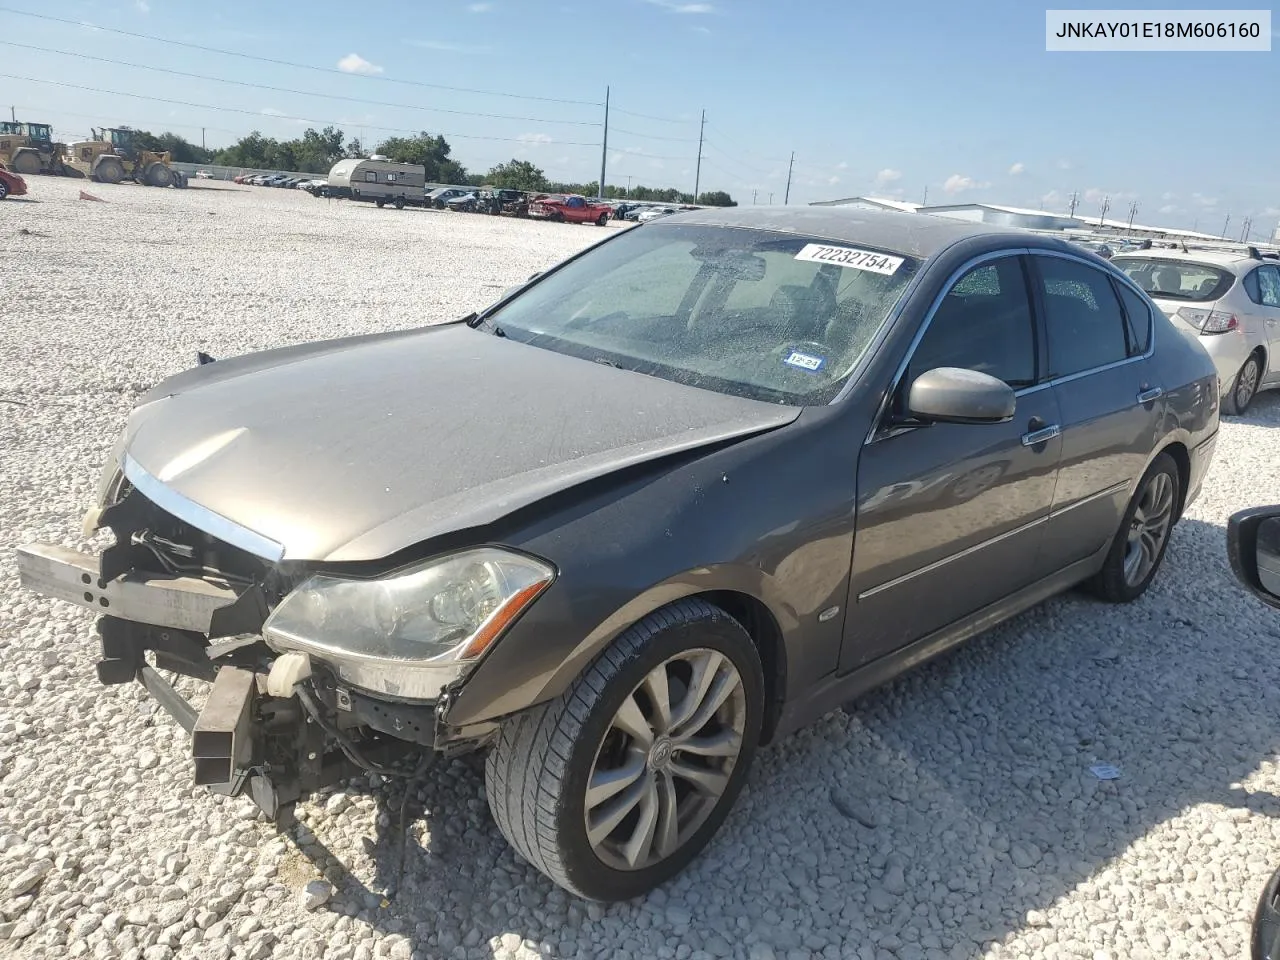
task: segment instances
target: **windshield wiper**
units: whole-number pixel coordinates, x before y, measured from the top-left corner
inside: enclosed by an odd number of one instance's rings
[[[493,323],[482,313],[472,314],[465,322],[473,329],[485,328],[494,335],[498,337],[507,337],[506,333],[497,325]]]

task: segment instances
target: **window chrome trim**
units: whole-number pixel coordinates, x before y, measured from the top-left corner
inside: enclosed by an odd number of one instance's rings
[[[1127,489],[1132,481],[1125,480],[1090,495],[1072,504],[1049,512],[1043,516],[945,557],[859,593],[857,597],[859,602],[941,568],[953,561],[969,557],[983,549],[1030,530],[1049,521],[1058,519],[1074,510]]]
[[[988,261],[1025,255],[1030,252],[1025,246],[991,251],[973,257],[961,264],[944,282],[939,293],[932,302],[920,326],[908,347],[907,353],[891,378],[889,387],[879,404],[868,434],[864,441],[864,447],[894,434],[889,434],[884,437],[877,437],[891,399],[943,301],[957,282],[971,269]],[[1045,385],[1038,385],[1021,391],[1015,391],[1015,396],[1021,396]],[[909,289],[904,291],[901,303],[905,306]],[[917,280],[925,273],[923,269],[917,272]]]
[[[284,558],[284,546],[243,527],[181,495],[151,475],[126,453],[122,462],[125,475],[139,493],[171,515],[224,542],[268,561],[278,562]]]

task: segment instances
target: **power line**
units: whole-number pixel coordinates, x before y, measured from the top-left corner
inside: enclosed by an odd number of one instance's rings
[[[280,93],[317,97],[323,99],[336,100],[367,105],[459,115],[490,119],[511,120],[526,122],[599,127],[600,123],[592,121],[563,120],[483,113],[410,104],[379,101],[333,94],[326,94],[201,74],[189,73],[151,65],[127,62],[64,50],[42,47],[0,39],[0,44],[45,53],[50,53],[115,65],[147,70],[192,79],[217,82]]]
[[[614,108],[612,112],[660,122],[682,124],[692,123],[693,121],[686,119],[665,118],[637,112]]]
[[[127,97],[153,102],[248,115],[260,118],[291,120],[307,123],[347,127],[360,124],[355,121],[329,120],[294,116],[281,113],[264,114],[260,111],[198,103],[84,86],[58,81],[5,74],[0,74],[0,78],[45,84],[82,91]],[[500,137],[439,132],[438,136],[462,139],[508,142],[529,142],[519,137]],[[397,133],[418,134],[420,130],[368,124],[372,129]],[[597,143],[574,142],[555,140],[539,141],[566,146],[583,146],[598,147]]]
[[[26,17],[109,33],[244,59],[324,73],[448,91],[535,101],[597,107],[602,105],[593,101],[545,97],[470,88],[465,88],[370,74],[350,73],[334,68],[323,67],[221,49],[147,34],[137,33],[80,21],[0,6],[0,13],[8,13]]]
[[[656,135],[640,133],[634,131],[626,130],[614,126],[610,129],[616,133],[620,133],[647,139],[675,142],[694,143],[698,141],[698,138],[686,138],[668,137]],[[613,112],[622,112],[614,110]]]

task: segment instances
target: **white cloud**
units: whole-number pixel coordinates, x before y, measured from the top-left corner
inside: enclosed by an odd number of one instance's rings
[[[151,8],[147,0],[135,0],[135,8],[144,15],[150,12]]]
[[[553,142],[553,138],[547,134],[541,133],[526,133],[518,136],[516,139],[523,143],[531,145],[544,145]]]
[[[1015,176],[1022,174],[1025,170],[1025,165],[1021,162],[1014,162],[1008,170],[1008,175]]]
[[[1050,191],[1039,198],[1041,204],[1043,208],[1050,208],[1064,204],[1064,198],[1060,191],[1052,188]]]
[[[840,182],[840,177],[832,175],[834,176],[829,177],[826,184],[834,186]]]
[[[1072,168],[1072,164],[1070,160],[1066,159],[1061,159],[1057,161],[1057,167],[1062,170],[1068,170]]]
[[[1166,204],[1160,207],[1159,207],[1157,212],[1161,214],[1173,214],[1179,212],[1179,208],[1173,204]]]
[[[1262,212],[1262,216],[1273,217],[1280,216],[1280,208],[1274,207],[1267,207]]]
[[[383,73],[383,67],[374,64],[355,53],[350,53],[339,60],[336,65],[339,70],[352,74],[369,75],[375,75]]]
[[[958,174],[953,174],[946,179],[943,186],[944,193],[952,194],[959,193],[964,191],[988,187],[990,183],[978,182],[969,176]]]
[[[1108,197],[1108,193],[1100,188],[1090,188],[1085,191],[1083,198],[1086,203],[1100,203]]]
[[[1168,192],[1163,193],[1161,199],[1168,201],[1178,199],[1175,193],[1166,191]]]
[[[1218,199],[1214,197],[1208,197],[1198,192],[1191,195],[1192,201],[1199,206],[1205,208],[1209,208],[1216,207],[1218,203]]]
[[[704,26],[694,26],[690,29],[694,32],[704,35],[710,35],[712,31],[708,28]]]
[[[467,9],[469,12],[477,14],[490,12],[494,9],[494,4],[486,2],[476,2],[468,5]]]
[[[877,187],[884,187],[902,178],[902,172],[891,168],[884,168],[877,173],[874,182]]]
[[[843,161],[839,162],[841,163],[836,164],[836,169],[843,170],[848,169],[848,163]]]
[[[675,0],[646,0],[651,4],[677,14],[708,14],[714,12],[714,7],[707,3],[682,3]]]
[[[284,112],[278,109],[270,107],[265,107],[260,110],[260,113],[267,116],[280,117],[285,115]]]

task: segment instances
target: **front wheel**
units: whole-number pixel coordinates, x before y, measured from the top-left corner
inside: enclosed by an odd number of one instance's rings
[[[609,217],[607,213],[602,213],[596,220],[596,225],[602,227],[606,226],[608,221]]]
[[[405,200],[402,198],[395,198],[394,205],[395,209],[399,210],[403,210],[405,205]]]
[[[174,177],[172,171],[161,163],[155,162],[148,167],[145,176],[145,180],[146,184],[156,187],[168,187],[174,184]]]
[[[1241,415],[1247,410],[1256,394],[1261,375],[1261,364],[1258,356],[1255,352],[1248,357],[1238,373],[1227,395],[1223,399],[1223,413],[1236,416]]]
[[[1089,584],[1093,594],[1108,602],[1125,603],[1135,600],[1144,593],[1160,567],[1168,545],[1180,496],[1181,478],[1176,464],[1169,454],[1161,453],[1152,463],[1139,483],[1125,514],[1102,569]]]
[[[678,874],[707,844],[729,812],[743,784],[760,735],[764,699],[762,668],[753,642],[741,625],[719,608],[700,600],[682,600],[647,617],[616,638],[560,697],[508,720],[486,762],[486,793],[495,821],[508,842],[528,861],[561,887],[587,900],[618,901],[640,896]]]
[[[9,188],[7,184],[4,180],[0,180],[0,201],[6,199],[9,193]]]

